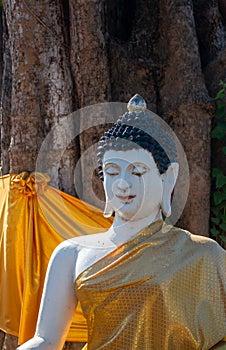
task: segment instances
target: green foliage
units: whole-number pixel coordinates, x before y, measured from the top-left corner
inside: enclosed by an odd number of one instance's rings
[[[219,164],[217,168],[215,167],[212,168],[212,183],[211,206],[211,227],[210,231],[212,237],[218,241],[222,246],[226,247],[226,177],[221,168],[221,164]],[[220,82],[221,87],[216,97],[216,115],[215,124],[211,134],[212,139],[226,140],[226,83]],[[223,146],[221,150],[222,152],[222,159],[226,154],[226,146]]]

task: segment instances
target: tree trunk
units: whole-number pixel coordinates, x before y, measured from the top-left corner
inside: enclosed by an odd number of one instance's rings
[[[9,150],[10,173],[17,173],[24,170],[35,171],[37,154],[44,139],[47,134],[54,125],[58,123],[60,117],[68,114],[73,111],[72,98],[72,84],[67,43],[65,39],[65,33],[62,26],[64,18],[61,3],[58,1],[43,1],[40,3],[33,1],[28,2],[24,0],[19,2],[9,1],[4,1],[4,8],[6,16],[9,39],[9,44],[11,56],[11,69],[12,73],[11,78],[12,82],[11,89],[11,108],[10,112],[7,116],[11,125]],[[52,153],[49,159],[48,169],[52,178],[52,183],[60,187],[58,172],[63,171],[60,168],[56,173],[54,166],[55,155]],[[67,180],[66,190],[71,190],[70,182],[73,183],[72,178],[71,171],[67,171],[65,176]],[[62,148],[60,138],[57,142],[58,149],[57,152]]]
[[[192,1],[180,2],[176,2],[162,1],[160,11],[160,48],[165,48],[163,62],[163,78],[159,89],[160,101],[160,107],[164,117],[172,127],[182,144],[186,153],[190,170],[190,190],[188,199],[181,226],[188,227],[193,233],[208,235],[209,221],[210,166],[210,127],[211,109],[209,105],[207,91],[202,73],[200,57],[195,25]]]
[[[53,125],[57,125],[60,117],[69,113],[75,108],[109,100],[126,102],[135,92],[139,92],[148,102],[149,108],[163,116],[171,125],[180,139],[188,157],[191,175],[191,186],[188,204],[181,221],[182,225],[195,232],[208,234],[209,206],[209,168],[210,164],[209,139],[210,122],[212,111],[209,105],[207,88],[211,92],[216,90],[216,79],[211,80],[217,67],[217,77],[224,77],[224,51],[225,39],[224,6],[222,2],[185,1],[167,0],[160,2],[154,0],[112,1],[107,0],[55,2],[46,0],[40,4],[23,1],[19,3],[7,0],[4,4],[7,25],[3,33],[7,39],[7,28],[9,37],[6,42],[4,54],[7,55],[7,43],[10,49],[12,62],[8,66],[4,63],[5,77],[2,92],[2,111],[3,119],[1,136],[2,160],[3,172],[18,172],[25,169],[33,171],[41,144]],[[54,185],[70,193],[75,194],[73,171],[80,154],[83,155],[98,139],[104,128],[93,128],[74,140],[67,140],[66,136],[53,135],[52,147],[46,169],[50,174]],[[91,174],[95,166],[93,157],[81,158],[80,176],[83,180],[79,185],[82,198],[91,202],[93,194],[89,190],[87,174]],[[56,170],[56,155],[60,150],[63,155]],[[101,192],[100,187],[93,182],[97,192]],[[79,128],[84,129],[84,117]],[[202,77],[205,71],[206,83]],[[70,142],[64,150],[66,141]]]
[[[1,79],[1,133],[0,137],[1,167],[3,174],[37,170],[49,172],[53,185],[71,194],[77,194],[82,198],[95,204],[94,195],[103,199],[103,193],[95,171],[96,161],[90,151],[107,126],[92,127],[80,133],[77,138],[72,137],[86,128],[86,115],[83,110],[80,114],[80,125],[77,119],[70,124],[67,130],[58,128],[68,115],[79,108],[102,102],[113,101],[127,102],[134,93],[140,93],[148,101],[148,108],[163,117],[172,127],[185,149],[190,169],[190,189],[188,201],[179,224],[194,233],[208,235],[210,182],[210,129],[213,110],[210,97],[215,96],[220,79],[226,80],[226,56],[225,45],[226,9],[224,0],[162,0],[90,0],[62,1],[44,0],[40,2],[23,0],[4,0],[2,45],[3,49],[3,65]],[[10,349],[9,340],[0,333],[0,348]],[[42,153],[41,145],[45,144],[48,136],[51,136],[48,153]],[[65,344],[65,350],[81,348],[82,344]],[[38,155],[46,161],[36,163]],[[79,176],[74,180],[75,167]]]
[[[1,158],[0,156],[1,162],[1,169],[3,174],[9,173],[10,168],[9,149],[11,137],[11,122],[10,118],[11,104],[11,85],[12,87],[11,72],[12,69],[11,64],[11,60],[9,42],[8,29],[4,11],[2,14],[2,41],[1,39],[3,49],[2,62],[3,64],[1,72],[1,98],[0,102],[1,108]]]
[[[61,117],[73,112],[72,83],[67,42],[67,28],[63,27],[64,17],[61,1],[44,1],[40,2],[32,1],[12,1],[3,2],[7,25],[4,32],[5,45],[2,96],[2,108],[3,122],[1,130],[2,160],[4,173],[18,173],[24,170],[36,171],[36,161],[40,147],[46,136],[53,126],[58,124]],[[53,134],[54,143],[51,148],[48,161],[44,168],[51,176],[53,185],[73,194],[75,193],[73,175],[73,171],[77,154],[76,144],[69,144],[66,150],[65,145],[65,138]],[[3,349],[15,349],[15,338],[7,335],[4,341]],[[56,159],[59,152],[63,153],[60,168],[56,169]]]
[[[71,50],[70,48],[71,65],[75,84],[78,108],[110,100],[110,83],[108,61],[103,20],[104,16],[104,0],[98,0],[86,1],[80,0],[76,1],[69,0],[69,10],[71,26],[70,25]],[[80,173],[83,181],[79,183],[80,189],[80,198],[93,204],[96,204],[93,198],[95,197],[89,176],[94,176],[93,171],[96,167],[96,160],[92,152],[87,151],[100,137],[103,133],[103,129],[95,127],[85,131],[85,117],[81,111],[80,120],[80,130],[84,130],[79,137],[80,153],[82,156],[86,151],[86,156],[81,157],[80,163],[81,167]],[[93,187],[97,187],[96,192],[100,191],[100,184],[97,180]]]

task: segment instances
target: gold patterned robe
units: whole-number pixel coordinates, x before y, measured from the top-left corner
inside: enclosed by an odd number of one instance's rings
[[[113,350],[181,350],[209,349],[219,342],[225,336],[225,315],[226,305],[225,294],[226,252],[214,241],[204,237],[193,235],[184,230],[164,225],[161,221],[157,221],[137,234],[131,239],[95,263],[79,275],[75,283],[75,291],[79,299],[88,323],[88,340],[87,349],[92,350],[102,349]]]

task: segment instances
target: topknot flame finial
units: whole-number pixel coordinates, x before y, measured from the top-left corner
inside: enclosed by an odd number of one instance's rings
[[[138,94],[136,94],[130,99],[127,105],[127,108],[129,112],[144,111],[147,107],[146,103],[142,96],[141,96]]]

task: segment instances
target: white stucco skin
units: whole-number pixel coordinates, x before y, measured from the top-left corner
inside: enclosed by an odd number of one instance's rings
[[[172,163],[164,174],[160,174],[151,153],[142,149],[133,149],[124,151],[109,150],[105,153],[103,161],[104,181],[104,187],[106,198],[105,216],[115,212],[115,218],[112,226],[107,232],[93,235],[87,235],[68,240],[60,244],[55,250],[50,260],[47,272],[35,335],[32,339],[17,348],[19,350],[31,349],[54,350],[62,349],[77,303],[74,287],[74,282],[78,275],[92,264],[123,243],[149,224],[162,217],[162,211],[167,217],[171,213],[171,195],[178,175],[178,163]]]

